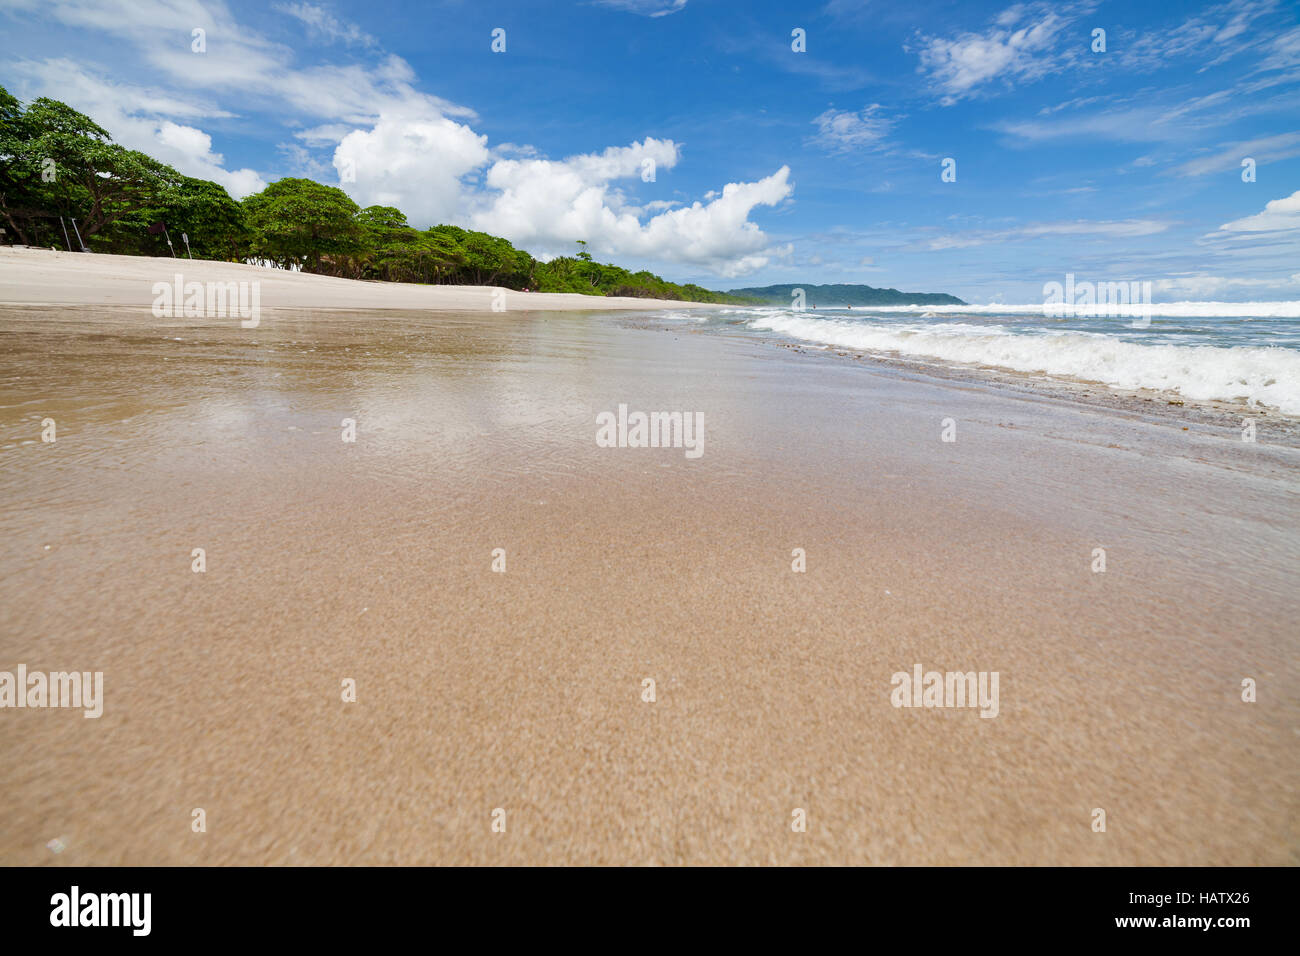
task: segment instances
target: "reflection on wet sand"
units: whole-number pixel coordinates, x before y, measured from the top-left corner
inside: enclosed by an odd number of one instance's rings
[[[585,314],[271,312],[254,332],[218,322],[159,322],[146,312],[29,308],[0,314],[0,669],[103,671],[104,716],[93,721],[63,710],[0,710],[0,860],[9,863],[294,863],[643,862],[1284,863],[1296,860],[1295,667],[1296,451],[1260,446],[1254,459],[1212,434],[1190,441],[1178,427],[973,386],[794,356],[747,341],[646,328]],[[618,407],[699,411],[708,427],[707,453],[692,461],[675,449],[598,448],[595,417]],[[891,674],[926,667],[1001,673],[1000,714],[890,707]],[[939,443],[939,421],[960,418],[958,443]],[[1259,702],[1240,702],[1241,678],[1259,680]],[[1107,808],[1109,833],[1091,832],[1092,808]],[[793,808],[808,810],[808,833],[790,831]],[[43,419],[58,421],[57,443],[40,442]],[[1096,546],[1108,550],[1106,574],[1089,569]],[[807,573],[791,572],[792,548],[806,549]],[[506,809],[507,833],[491,833],[491,812]],[[492,549],[506,549],[508,571],[492,573]],[[191,811],[202,807],[208,832],[191,832]],[[342,680],[356,680],[357,702],[341,701]],[[356,420],[356,443],[342,441],[343,419]],[[644,678],[656,680],[655,703],[640,699]],[[192,572],[192,549],[204,548],[206,571]]]

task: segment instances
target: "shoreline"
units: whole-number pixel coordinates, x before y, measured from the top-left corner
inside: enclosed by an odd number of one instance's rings
[[[1146,416],[1155,421],[1204,426],[1222,436],[1239,440],[1243,416],[1257,419],[1258,441],[1300,449],[1300,415],[1292,415],[1273,406],[1253,405],[1225,400],[1187,398],[1175,391],[1164,389],[1128,389],[1085,378],[1026,372],[994,366],[973,366],[932,359],[846,349],[802,343],[774,342],[777,346],[808,355],[864,362],[932,378],[1018,392],[1032,399],[1078,403],[1096,409],[1129,415]]]
[[[1091,379],[1027,372],[996,366],[961,364],[941,359],[865,350],[810,342],[774,333],[720,331],[662,321],[655,317],[610,316],[623,325],[679,334],[720,335],[746,340],[767,348],[777,348],[814,362],[845,362],[935,380],[1023,394],[1028,399],[1071,403],[1128,416],[1145,416],[1154,422],[1176,423],[1189,429],[1200,427],[1223,437],[1240,437],[1243,417],[1256,418],[1258,442],[1300,449],[1300,415],[1291,415],[1273,406],[1249,405],[1240,401],[1188,398],[1173,390],[1121,388]]]
[[[652,312],[671,309],[714,310],[738,308],[728,304],[554,293],[526,293],[490,286],[442,286],[355,280],[296,273],[261,266],[200,260],[76,253],[0,246],[0,308],[151,308],[153,282],[171,282],[178,271],[188,280],[225,282],[258,281],[263,287],[262,310],[272,314],[293,310],[382,312],[418,310],[435,312],[482,311],[503,315],[513,312]],[[946,379],[1029,390],[1043,397],[1063,398],[1132,413],[1160,414],[1159,405],[1183,408],[1182,417],[1197,425],[1240,428],[1242,417],[1257,417],[1269,440],[1300,448],[1300,414],[1290,414],[1273,405],[1224,400],[1188,398],[1171,389],[1129,389],[1082,377],[1021,371],[999,366],[963,364],[940,359],[811,342],[777,333],[734,333],[797,353],[862,361]],[[681,331],[669,322],[650,316],[642,320],[647,327]],[[494,308],[493,294],[505,293],[504,309]]]

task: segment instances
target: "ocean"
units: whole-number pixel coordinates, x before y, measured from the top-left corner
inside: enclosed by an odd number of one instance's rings
[[[1195,401],[1218,400],[1268,406],[1289,415],[1300,415],[1300,301],[1261,303],[1184,302],[1149,305],[1150,320],[1109,316],[1044,317],[1043,305],[897,306],[795,311],[776,307],[722,308],[706,317],[682,315],[704,323],[823,346],[973,367],[984,367],[1099,383],[1118,389],[1158,389]]]

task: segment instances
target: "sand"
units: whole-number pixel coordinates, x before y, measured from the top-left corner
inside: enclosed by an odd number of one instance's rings
[[[507,310],[553,311],[646,309],[648,301],[653,307],[700,308],[700,303],[553,293],[526,293],[487,286],[445,286],[361,281],[291,272],[275,268],[199,260],[73,253],[31,248],[0,247],[0,304],[76,304],[150,307],[155,298],[153,287],[156,282],[173,282],[177,273],[187,282],[259,282],[261,308],[374,309],[493,311],[494,300]]]
[[[693,331],[693,323],[646,329],[611,314],[278,311],[253,331],[219,320],[158,320],[143,309],[64,307],[0,310],[0,668],[103,670],[104,716],[57,709],[0,710],[0,864],[1293,864],[1298,861],[1296,588],[1299,451],[1188,423],[1177,409],[1149,416]],[[596,447],[595,416],[620,405],[704,413],[705,451]],[[999,714],[891,706],[892,674],[923,668],[1000,673]],[[44,417],[58,421],[57,443],[39,441]],[[342,419],[356,419],[357,442],[341,441]],[[1242,679],[1257,681],[1257,702],[1242,702]],[[806,549],[807,572],[792,571],[792,549]],[[955,419],[957,442],[940,441],[944,418]],[[192,549],[202,547],[207,571],[192,572]],[[357,701],[342,701],[343,680],[356,680]],[[1093,810],[1106,810],[1107,831],[1093,832]]]

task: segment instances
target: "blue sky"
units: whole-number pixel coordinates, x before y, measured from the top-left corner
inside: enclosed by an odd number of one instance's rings
[[[598,258],[717,288],[785,282],[853,282],[956,294],[970,301],[1038,302],[1044,285],[1071,272],[1084,281],[1152,280],[1156,299],[1300,300],[1300,4],[1257,0],[1223,3],[963,3],[827,0],[810,3],[725,0],[422,0],[215,2],[196,0],[0,0],[0,82],[22,99],[53,96],[88,112],[120,141],[244,195],[282,176],[305,175],[345,188],[359,202],[397,205],[419,226],[449,221],[502,234],[538,255],[562,254],[584,238]],[[945,158],[956,160],[956,182],[940,180]],[[806,53],[792,50],[795,29],[806,31]],[[1255,182],[1241,178],[1244,158],[1255,159]],[[1096,29],[1105,30],[1105,52],[1092,50]],[[504,30],[505,52],[491,50],[497,28]],[[204,30],[205,50],[193,50],[195,28]]]

